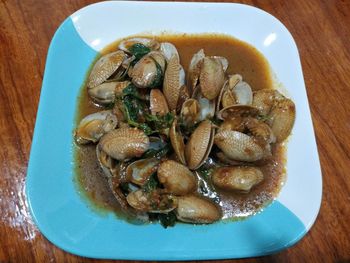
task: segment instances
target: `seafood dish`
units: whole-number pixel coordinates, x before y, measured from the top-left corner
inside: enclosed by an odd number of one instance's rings
[[[273,82],[267,61],[256,49],[245,43],[228,36],[203,34],[199,35],[164,35],[148,37],[131,37],[120,40],[105,49],[92,65],[80,95],[76,126],[74,134],[76,145],[76,170],[80,187],[88,198],[133,223],[145,223],[158,221],[165,227],[173,226],[178,222],[197,224],[210,224],[220,220],[241,219],[255,214],[276,197],[285,179],[285,151],[287,139],[291,133],[296,115],[295,103],[277,89]]]

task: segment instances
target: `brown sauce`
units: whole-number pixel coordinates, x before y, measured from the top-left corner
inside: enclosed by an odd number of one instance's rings
[[[226,57],[229,62],[229,67],[226,74],[232,74],[237,73],[242,75],[244,80],[249,83],[253,90],[265,89],[274,87],[270,70],[268,63],[261,53],[248,44],[228,36],[207,34],[199,35],[168,35],[164,34],[156,37],[159,42],[171,42],[176,46],[179,52],[181,64],[186,70],[192,57],[199,49],[203,48],[206,55],[214,55]],[[285,146],[278,144],[273,147],[273,155],[272,159],[260,167],[264,174],[264,181],[251,190],[249,194],[229,193],[216,189],[221,199],[220,205],[223,211],[223,218],[230,218],[237,219],[251,215],[257,212],[267,204],[271,202],[278,193],[285,179]],[[90,205],[99,211],[113,211],[119,216],[123,216],[120,211],[119,206],[108,187],[107,181],[100,168],[97,163],[95,151],[95,145],[87,146],[75,146],[75,180],[80,193],[88,200]],[[83,117],[91,113],[101,110],[101,108],[95,105],[88,97],[85,85],[83,85],[78,100],[78,108],[76,114],[76,126]],[[105,54],[111,52],[117,49],[119,40],[106,47],[100,54]]]

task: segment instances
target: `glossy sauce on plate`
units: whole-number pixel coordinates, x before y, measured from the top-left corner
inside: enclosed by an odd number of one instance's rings
[[[249,83],[253,90],[265,89],[274,87],[268,62],[255,48],[246,43],[225,35],[214,35],[210,34],[196,35],[190,35],[186,34],[178,35],[168,35],[164,34],[156,37],[159,42],[170,42],[174,44],[178,50],[180,57],[180,61],[185,70],[188,68],[191,59],[194,53],[203,48],[206,55],[214,55],[226,57],[230,63],[226,74],[240,74],[247,83]],[[231,193],[216,189],[217,194],[220,198],[220,203],[223,213],[223,218],[228,218],[239,219],[253,214],[260,210],[263,206],[271,202],[278,193],[285,179],[285,147],[280,144],[275,144],[272,150],[274,156],[260,167],[264,175],[264,180],[247,194]],[[95,145],[81,146],[75,145],[75,180],[79,191],[97,211],[113,211],[119,216],[123,216],[115,199],[108,186],[107,181],[100,168],[97,161],[95,151]],[[77,126],[80,120],[88,114],[101,110],[101,108],[97,106],[90,100],[86,91],[85,85],[83,85],[78,100],[78,106],[75,126]],[[101,53],[105,54],[116,50],[119,40],[106,47]]]

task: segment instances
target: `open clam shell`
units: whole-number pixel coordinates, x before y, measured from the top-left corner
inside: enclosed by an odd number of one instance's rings
[[[169,133],[171,144],[177,156],[177,157],[182,164],[186,164],[185,153],[185,146],[184,142],[183,137],[177,125],[177,119],[175,118],[171,126]]]
[[[141,211],[145,212],[158,213],[168,213],[173,210],[177,207],[177,199],[173,196],[169,194],[164,194],[157,191],[152,191],[150,194],[140,189],[133,192],[129,193],[126,199],[129,205],[135,209]]]
[[[77,143],[81,144],[85,144],[91,142],[95,143],[106,133],[112,130],[117,126],[118,122],[117,117],[113,114],[111,110],[102,111],[98,112],[88,115],[81,120],[75,132],[75,136]]]
[[[200,63],[205,56],[204,50],[202,49],[193,55],[193,56],[190,62],[189,68],[188,71],[188,75],[187,84],[191,91],[193,91],[197,85],[198,83],[200,72]]]
[[[214,129],[212,123],[208,120],[206,120],[199,124],[199,125],[191,135],[189,140],[185,147],[185,153],[187,164],[189,169],[194,170],[200,167],[208,157],[212,147],[213,143],[214,133]]]
[[[115,98],[115,91],[116,87],[118,84],[118,82],[107,82],[100,84],[92,88],[88,89],[88,93],[92,100],[100,104],[109,104],[113,102]]]
[[[92,69],[88,78],[87,85],[88,89],[93,88],[97,86],[105,81],[114,73],[119,69],[123,62],[126,58],[126,54],[122,51],[117,51],[105,55],[103,56],[97,61]],[[124,67],[123,70],[125,70]]]
[[[192,98],[196,99],[198,101],[200,110],[199,120],[201,121],[206,119],[208,118],[212,118],[215,114],[216,101],[214,100],[209,100],[202,95],[201,90],[199,84],[194,90],[192,96]]]
[[[238,105],[227,106],[229,107],[224,108],[217,112],[217,117],[222,120],[226,120],[232,118],[238,117],[242,117],[253,116],[254,117],[258,115],[259,114],[259,110],[256,107],[248,105],[242,105],[236,104]]]
[[[183,103],[182,108],[180,114],[184,122],[187,126],[192,125],[193,125],[198,122],[200,118],[201,112],[200,106],[197,100],[193,99],[188,99]]]
[[[259,109],[260,113],[263,115],[267,115],[270,111],[274,105],[276,101],[278,101],[284,99],[284,97],[281,93],[274,89],[260,89],[262,90],[254,91],[253,95],[253,99],[252,106],[253,106]]]
[[[179,60],[180,59],[179,56],[177,49],[172,43],[166,42],[162,42],[160,45],[160,52],[163,54],[167,61],[169,61],[170,60],[172,56],[176,56]]]
[[[159,49],[160,44],[155,39],[151,38],[141,38],[135,37],[137,38],[129,38],[122,41],[120,43],[118,46],[119,49],[124,51],[128,53],[130,53],[130,48],[136,44],[141,44],[151,49],[151,50],[155,50]]]
[[[144,159],[138,160],[134,162],[129,165],[128,166],[126,170],[126,176],[130,182],[131,182],[137,185],[142,186],[144,185],[152,174],[156,172],[160,161],[159,160],[155,158],[150,158],[152,159]]]

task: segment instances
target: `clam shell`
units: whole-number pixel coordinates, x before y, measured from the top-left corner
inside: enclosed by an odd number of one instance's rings
[[[167,61],[169,61],[170,60],[172,56],[176,56],[179,60],[180,59],[179,56],[177,49],[172,43],[166,42],[162,42],[160,45],[160,52],[163,54]]]
[[[177,104],[179,98],[180,90],[181,86],[183,86],[185,81],[184,80],[185,77],[183,69],[181,65],[180,64],[179,59],[177,56],[173,56],[169,61],[164,75],[163,90],[163,92],[168,103],[170,110],[176,110]]]
[[[150,106],[151,114],[154,115],[158,115],[163,116],[169,112],[169,108],[168,107],[167,102],[162,92],[158,89],[152,89],[150,93]]]
[[[219,94],[223,86],[225,79],[225,75],[223,70],[222,65],[220,62],[213,58],[206,57],[201,60],[200,73],[199,79],[200,83],[201,91],[204,97],[205,97],[209,100],[212,100],[216,98]]]
[[[165,57],[161,52],[157,51],[151,51],[151,52],[146,55],[150,57],[151,57],[158,63],[162,70],[162,72],[165,72],[166,64],[167,62]]]
[[[257,119],[249,117],[248,117],[244,119],[245,127],[249,130],[252,135],[263,143],[273,143],[277,140],[272,130],[269,125]]]
[[[240,81],[234,86],[233,91],[235,95],[236,101],[237,104],[246,105],[251,105],[253,100],[253,95],[252,90],[249,84],[244,81]]]
[[[91,142],[96,142],[106,133],[112,130],[117,126],[118,122],[117,117],[113,114],[111,110],[102,111],[98,112],[88,115],[81,120],[75,132],[75,136],[76,140],[79,144],[85,144]]]
[[[185,148],[185,153],[187,164],[189,169],[194,170],[200,167],[206,159],[210,153],[213,142],[213,137],[214,129],[211,122],[209,120],[205,120],[199,125],[191,135],[189,140]]]
[[[176,111],[177,113],[181,111],[183,103],[188,99],[190,98],[190,92],[187,86],[186,85],[182,85],[180,89],[179,96],[177,103]]]
[[[131,75],[132,81],[134,85],[140,88],[147,88],[151,86],[155,80],[158,74],[156,62],[155,61],[152,57],[148,56],[144,56],[137,62],[133,68]]]
[[[139,43],[144,45],[144,46],[148,47],[152,50],[156,50],[159,49],[160,44],[154,39],[150,38],[129,38],[120,42],[120,43],[118,46],[118,48],[128,53],[129,53],[129,48],[135,44]]]
[[[175,118],[171,126],[169,133],[171,144],[178,158],[182,164],[186,164],[185,153],[184,154],[185,147],[182,135],[178,129],[177,124],[177,119]]]
[[[144,185],[152,174],[156,172],[160,161],[159,160],[155,158],[150,158],[152,159],[144,159],[138,160],[134,162],[129,165],[128,166],[126,170],[126,175],[129,181],[135,184],[140,186]]]
[[[198,122],[199,121],[200,113],[201,113],[199,104],[197,100],[193,99],[189,99],[185,101],[182,106],[181,113],[180,113],[183,120],[186,125],[192,125]]]
[[[100,58],[95,64],[92,69],[88,78],[87,85],[88,89],[93,88],[97,86],[107,80],[121,65],[126,57],[126,54],[122,51],[117,51],[105,55]]]
[[[135,157],[139,157],[148,149],[150,144],[149,139],[144,132],[138,129],[134,128],[118,128],[118,129],[110,131],[101,138],[98,146],[106,153],[113,158],[119,160],[124,160],[129,159]]]
[[[178,220],[185,222],[191,223],[206,224],[212,223],[218,220],[223,216],[220,210],[217,205],[210,200],[206,198],[193,195],[188,195],[186,196],[182,196],[177,198],[178,202],[178,206],[175,211]]]
[[[295,105],[292,100],[288,99],[284,99],[277,102],[273,107],[271,111],[268,116],[268,122],[272,129],[273,133],[276,137],[276,142],[281,142],[285,140],[290,134],[294,124],[296,115]]]
[[[272,89],[263,89],[261,90],[255,91],[253,94],[253,99],[252,106],[253,106],[259,109],[260,113],[263,115],[267,115],[269,113],[276,101],[280,100],[284,98],[284,96],[276,90]]]
[[[108,104],[113,102],[115,98],[115,90],[118,83],[119,82],[106,82],[89,89],[88,88],[88,92],[89,96],[96,102],[100,104]]]
[[[197,85],[199,79],[200,71],[200,64],[201,60],[205,57],[205,54],[203,48],[193,55],[193,56],[190,62],[189,68],[188,71],[188,79],[187,81],[189,89],[193,91]]]
[[[126,199],[129,205],[135,209],[141,211],[145,212],[158,213],[168,213],[173,210],[177,207],[177,200],[171,195],[165,194],[161,194],[155,191],[148,193],[140,189],[133,192],[129,193]]]
[[[218,112],[217,113],[217,117],[222,120],[226,120],[231,118],[240,117],[252,116],[254,117],[258,115],[259,114],[259,110],[256,108],[252,106],[246,105],[242,105],[236,104],[238,105],[233,105],[222,109]]]
[[[198,86],[194,89],[192,97],[198,101],[200,109],[200,114],[199,119],[200,121],[204,120],[208,118],[212,118],[215,114],[215,110],[216,104],[215,100],[211,100],[211,101],[204,97],[203,96],[200,89],[200,86]]]
[[[170,160],[166,160],[160,164],[158,169],[157,174],[159,180],[163,185],[167,193],[170,193],[176,195],[185,195],[191,193],[195,191],[197,187],[197,182],[196,178],[192,172],[185,166],[177,162]]]
[[[263,181],[264,177],[262,172],[259,168],[253,167],[249,167],[239,166],[237,167],[221,167],[215,170],[212,175],[212,181],[215,186],[225,190],[231,191],[248,192],[252,189],[251,188]]]
[[[240,161],[253,162],[262,159],[266,153],[264,148],[257,143],[252,137],[240,132],[236,131],[225,130],[221,130],[214,136],[214,142],[224,153],[227,157],[231,159]]]
[[[218,61],[222,66],[224,72],[226,71],[229,65],[229,64],[228,60],[224,57],[220,56],[211,56],[208,58],[212,58]]]

